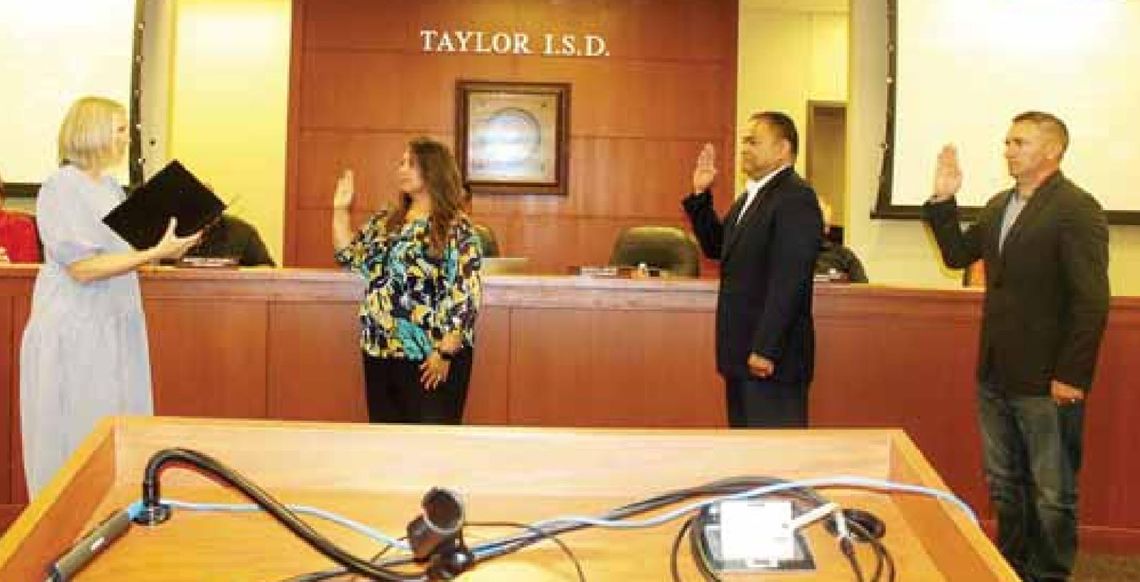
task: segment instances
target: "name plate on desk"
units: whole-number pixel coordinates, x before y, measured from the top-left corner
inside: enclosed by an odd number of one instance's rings
[[[570,274],[583,277],[600,278],[628,278],[633,279],[637,278],[668,277],[670,272],[666,270],[642,265],[637,267],[629,266],[579,266],[570,268]]]
[[[231,268],[236,269],[238,266],[238,259],[231,257],[201,257],[188,256],[178,259],[173,265],[177,267],[198,268]]]

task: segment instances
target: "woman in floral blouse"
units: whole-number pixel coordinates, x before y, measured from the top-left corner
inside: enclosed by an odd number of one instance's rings
[[[454,157],[444,144],[422,137],[408,143],[397,171],[399,203],[375,214],[359,232],[351,232],[349,211],[354,194],[353,171],[347,170],[338,181],[333,201],[332,234],[336,260],[367,279],[367,289],[359,313],[362,326],[361,342],[369,419],[374,422],[458,424],[462,419],[473,356],[473,332],[481,295],[479,240],[468,218],[462,211],[463,188]]]

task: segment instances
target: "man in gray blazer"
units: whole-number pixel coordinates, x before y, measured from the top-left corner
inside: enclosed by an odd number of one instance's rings
[[[986,478],[998,523],[998,545],[1004,556],[1025,581],[1068,580],[1077,549],[1077,476],[1081,461],[1083,416],[1109,308],[1108,233],[1105,218],[1096,200],[1061,174],[1060,163],[1068,144],[1068,131],[1061,119],[1043,112],[1026,112],[1015,117],[1005,139],[1005,158],[1016,187],[992,196],[971,227],[962,232],[954,196],[961,186],[962,176],[954,146],[947,145],[938,158],[933,197],[923,206],[924,218],[932,229],[947,267],[964,268],[981,257],[985,263],[986,285],[978,367],[980,424]]]

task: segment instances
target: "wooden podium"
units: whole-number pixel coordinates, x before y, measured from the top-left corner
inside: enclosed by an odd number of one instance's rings
[[[510,521],[526,523],[572,513],[594,515],[647,496],[734,476],[769,476],[789,479],[846,475],[879,478],[939,488],[945,486],[904,433],[897,430],[740,431],[715,430],[636,430],[389,426],[164,418],[114,418],[105,420],[0,540],[0,580],[43,580],[46,566],[103,517],[139,498],[142,473],[149,457],[161,448],[184,447],[207,453],[247,476],[285,503],[313,505],[346,516],[398,537],[420,511],[419,500],[431,486],[444,486],[462,493],[469,522]],[[334,566],[263,513],[205,513],[176,509],[171,520],[154,528],[135,526],[80,574],[79,580],[276,580]],[[897,565],[900,580],[980,582],[1017,579],[981,530],[955,507],[928,497],[826,488],[820,493],[846,506],[868,509],[887,522],[885,542]],[[588,580],[668,580],[670,544],[681,523],[641,530],[586,529],[561,536],[578,559]],[[477,566],[460,579],[475,581],[577,580],[572,563],[557,547],[546,540],[521,551]],[[246,501],[190,468],[168,467],[162,475],[163,497],[189,501]],[[854,580],[854,575],[821,525],[806,530],[817,565],[815,573],[779,574],[780,580]],[[375,542],[335,525],[308,518],[319,531],[361,557],[378,551]],[[515,530],[468,526],[464,533],[469,543],[519,532]],[[679,561],[683,580],[700,580],[685,543]],[[871,550],[860,547],[860,560],[868,574],[875,566]],[[758,575],[733,575],[732,580],[760,579]]]

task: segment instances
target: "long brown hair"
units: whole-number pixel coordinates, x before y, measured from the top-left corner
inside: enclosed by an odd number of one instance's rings
[[[420,137],[409,142],[407,148],[430,196],[431,208],[429,219],[429,251],[434,256],[441,256],[453,223],[462,213],[464,191],[456,160],[447,146],[430,138]],[[386,224],[386,232],[391,235],[404,225],[412,200],[408,193],[401,193],[400,201],[393,210]]]

